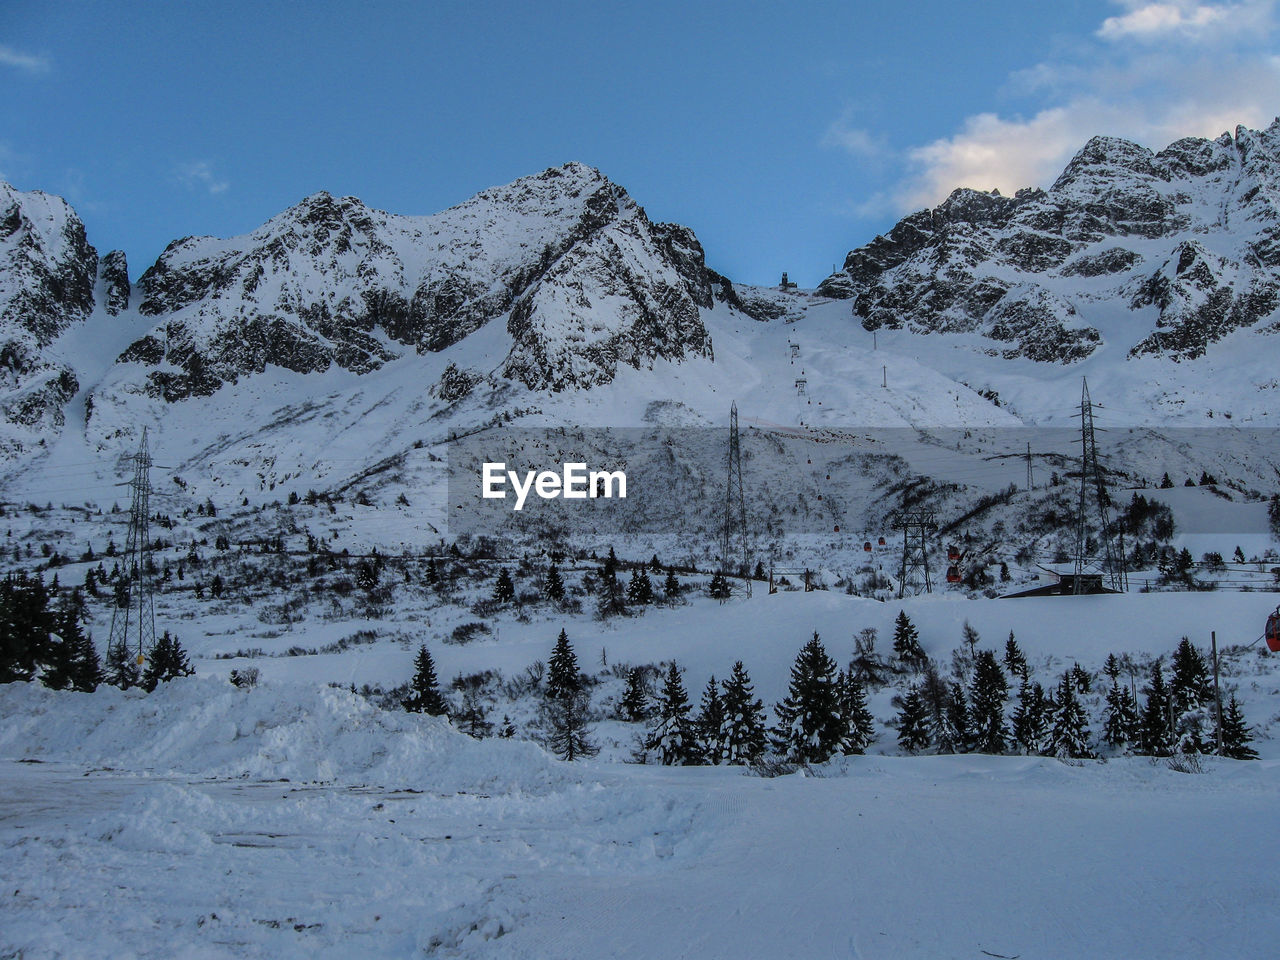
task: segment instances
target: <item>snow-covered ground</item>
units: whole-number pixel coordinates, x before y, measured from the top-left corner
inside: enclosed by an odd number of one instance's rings
[[[979,757],[847,758],[805,775],[762,779],[735,769],[555,763],[527,744],[472,740],[429,718],[381,714],[350,694],[285,683],[242,692],[211,680],[175,681],[153,694],[54,694],[30,684],[0,688],[5,723],[0,743],[0,826],[6,881],[0,904],[0,951],[12,956],[141,957],[795,957],[1215,957],[1268,955],[1280,931],[1280,913],[1272,899],[1280,763],[1211,761],[1198,776],[1137,758],[1069,765],[1048,759]]]

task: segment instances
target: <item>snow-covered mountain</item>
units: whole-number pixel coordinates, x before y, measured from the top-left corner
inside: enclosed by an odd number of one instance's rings
[[[904,327],[917,331],[979,333],[1002,355],[1051,362],[1077,362],[1108,342],[1135,356],[1154,354],[1181,360],[1203,355],[1208,345],[1239,329],[1275,334],[1274,312],[1280,304],[1280,119],[1263,132],[1239,128],[1214,140],[1183,138],[1157,153],[1125,140],[1096,136],[1075,156],[1049,190],[1021,189],[1012,197],[960,188],[937,208],[911,214],[886,234],[849,253],[842,268],[818,288],[825,295],[853,300],[853,312],[867,330]]]
[[[242,237],[179,239],[131,287],[123,253],[97,258],[72,210],[58,199],[12,191],[0,278],[9,363],[0,391],[6,495],[44,497],[50,476],[75,477],[75,496],[113,497],[119,457],[134,450],[144,425],[182,492],[199,500],[269,502],[288,492],[357,490],[433,535],[444,531],[443,444],[495,425],[633,427],[722,425],[735,399],[747,428],[791,433],[866,427],[1007,427],[1070,424],[1084,375],[1106,409],[1101,426],[1268,426],[1278,379],[1268,352],[1280,288],[1280,127],[1210,140],[1184,140],[1156,154],[1119,140],[1091,140],[1049,191],[1021,191],[1014,199],[965,189],[849,254],[845,269],[813,292],[739,285],[707,268],[701,244],[687,227],[652,223],[626,190],[576,162],[498,187],[432,217],[404,217],[370,209],[356,199],[315,194]],[[1176,465],[1157,452],[1124,468],[1135,477],[1222,471],[1221,456],[1180,451]],[[1004,471],[986,485],[999,490],[1020,478]],[[1240,482],[1260,490],[1263,462]]]
[[[116,251],[101,260],[87,239],[83,223],[63,199],[37,191],[23,193],[0,181],[0,412],[13,430],[0,440],[0,451],[10,455],[46,431],[57,431],[65,422],[64,406],[78,389],[77,371],[55,358],[47,350],[64,332],[89,317],[99,294],[115,313],[128,304],[129,287],[124,255]]]
[[[228,240],[188,238],[174,242],[140,279],[140,312],[157,323],[122,354],[120,361],[139,365],[147,392],[174,401],[215,392],[221,385],[275,366],[303,374],[335,367],[365,373],[407,353],[446,350],[494,319],[505,318],[511,345],[492,372],[539,390],[587,387],[612,380],[619,364],[641,367],[656,359],[708,354],[711,346],[697,309],[712,302],[701,248],[690,230],[651,222],[624,190],[593,169],[574,162],[488,191],[433,217],[403,217],[371,209],[355,198],[316,193],[247,235]],[[443,387],[456,393],[467,378],[455,378]]]

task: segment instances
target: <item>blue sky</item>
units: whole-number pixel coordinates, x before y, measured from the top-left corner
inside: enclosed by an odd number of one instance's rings
[[[434,213],[481,190],[571,159],[591,164],[628,189],[653,219],[682,222],[698,232],[711,266],[743,282],[773,283],[783,269],[807,286],[817,283],[852,248],[958,185],[1006,189],[1048,182],[1092,133],[1118,134],[1157,148],[1182,135],[1215,135],[1240,123],[1265,126],[1280,109],[1280,64],[1274,52],[1275,9],[1271,0],[987,2],[684,3],[273,3],[73,2],[6,0],[0,11],[0,175],[18,187],[61,193],[77,207],[98,249],[124,248],[135,278],[171,240],[189,234],[242,234],[315,190],[352,195],[396,213]]]

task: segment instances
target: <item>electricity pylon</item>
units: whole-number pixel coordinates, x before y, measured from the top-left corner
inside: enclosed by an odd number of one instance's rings
[[[125,459],[134,463],[134,477],[123,485],[131,487],[132,497],[128,535],[120,577],[124,588],[117,580],[117,597],[125,600],[122,605],[118,599],[113,611],[108,649],[122,649],[136,656],[138,665],[142,665],[155,643],[155,619],[151,572],[151,543],[149,537],[149,502],[151,491],[149,472],[152,462],[148,448],[147,429],[145,426],[137,453]]]
[[[721,550],[722,564],[726,571],[732,571],[731,557],[734,551],[734,540],[735,532],[739,540],[742,569],[745,579],[747,595],[751,594],[750,570],[748,564],[748,543],[737,409],[735,401],[731,407],[727,473],[727,486],[724,509]]]
[[[1081,441],[1082,445],[1081,480],[1077,521],[1073,594],[1085,593],[1084,575],[1087,567],[1097,567],[1096,558],[1091,557],[1088,548],[1089,531],[1088,520],[1090,500],[1094,501],[1099,527],[1099,545],[1102,557],[1102,575],[1109,587],[1118,592],[1127,591],[1127,581],[1122,532],[1113,528],[1109,516],[1109,498],[1098,459],[1093,418],[1093,408],[1087,386],[1087,381],[1082,377],[1081,422]]]

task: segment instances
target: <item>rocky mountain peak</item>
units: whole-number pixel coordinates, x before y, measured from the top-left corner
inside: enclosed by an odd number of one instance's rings
[[[1104,341],[1096,323],[1120,310],[1128,313],[1130,333],[1122,345],[1132,356],[1154,352],[1182,360],[1203,354],[1207,344],[1242,328],[1275,329],[1270,319],[1280,301],[1280,124],[1279,120],[1264,131],[1238,130],[1215,140],[1183,138],[1156,152],[1119,137],[1095,136],[1080,149],[1048,190],[1023,189],[1012,198],[966,189],[955,190],[940,206],[905,217],[888,233],[849,253],[841,271],[824,281],[818,292],[852,300],[854,316],[866,327],[906,327],[923,332],[977,332],[995,342],[990,351],[1012,358],[1070,362],[1089,355]]]
[[[516,347],[497,373],[538,389],[589,385],[611,379],[619,362],[636,365],[710,351],[697,309],[712,302],[700,245],[690,231],[670,225],[654,226],[626,191],[589,166],[572,162],[485,191],[441,213],[426,217],[400,216],[369,208],[358,199],[316,192],[243,237],[189,238],[171,245],[140,280],[142,314],[163,319],[164,330],[140,338],[120,358],[144,366],[147,391],[170,400],[217,390],[218,385],[275,365],[306,373],[335,365],[361,373],[409,352],[445,350],[496,318],[505,316]]]

